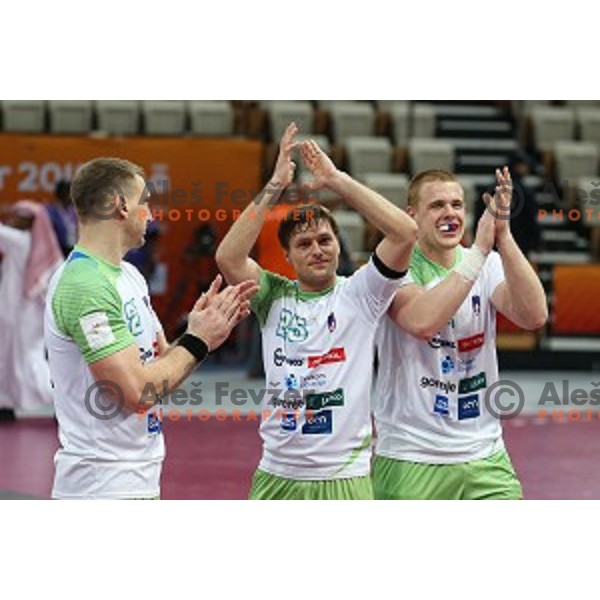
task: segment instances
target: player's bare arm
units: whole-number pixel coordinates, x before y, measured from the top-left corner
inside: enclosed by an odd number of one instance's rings
[[[254,199],[232,226],[217,249],[216,258],[217,263],[228,283],[235,284],[245,280],[252,280],[258,282],[260,275],[260,266],[249,256],[255,244],[261,231],[265,214],[278,200],[282,193],[293,180],[296,165],[292,159],[292,152],[296,145],[294,137],[298,131],[296,124],[292,122],[286,129],[281,139],[278,157],[273,174],[269,181],[258,197]]]
[[[455,270],[439,284],[427,290],[415,284],[410,284],[399,289],[388,312],[389,315],[395,323],[416,337],[428,339],[445,326],[462,304],[473,286],[475,279]],[[478,223],[474,247],[475,251],[480,253],[482,257],[487,257],[493,248],[495,236],[495,220],[491,213],[485,210]]]
[[[414,221],[402,210],[394,205],[379,194],[355,180],[349,175],[337,169],[331,160],[312,139],[299,145],[302,159],[313,175],[313,179],[307,185],[308,189],[315,190],[327,187],[334,191],[350,206],[362,215],[367,221],[384,234],[384,238],[375,251],[377,255],[387,267],[395,271],[405,271],[408,267],[412,250],[417,238],[417,227]]]
[[[161,395],[166,394],[177,387],[198,364],[198,358],[182,345],[174,344],[164,356],[146,365],[142,364],[139,358],[139,349],[134,344],[90,365],[90,369],[96,381],[110,381],[120,390],[125,407],[132,411],[137,411],[149,408],[153,402],[143,406],[139,403],[145,388],[149,385]],[[219,275],[207,293],[199,299],[189,315],[187,333],[204,343],[208,352],[218,348],[227,338],[235,326],[249,314],[249,299],[259,289],[255,282],[247,281],[235,286],[230,286],[217,293],[222,280]]]
[[[532,266],[523,254],[515,241],[510,229],[510,216],[512,193],[512,179],[508,168],[496,169],[496,189],[493,197],[488,195],[487,199],[496,214],[496,243],[501,257],[505,275],[505,281],[498,286],[494,292],[491,299],[496,309],[520,327],[529,330],[534,330],[543,327],[548,318],[547,299],[541,283]]]

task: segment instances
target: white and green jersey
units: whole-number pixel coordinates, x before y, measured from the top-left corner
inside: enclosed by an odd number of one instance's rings
[[[112,382],[95,382],[88,365],[135,344],[139,348],[140,358],[143,363],[154,360],[158,354],[158,335],[162,328],[151,306],[146,282],[136,268],[124,261],[117,267],[76,246],[66,262],[53,276],[48,292],[45,319],[45,338],[54,388],[54,400],[61,447],[55,455],[55,477],[52,495],[56,498],[140,498],[158,496],[161,468],[165,452],[160,418],[155,411],[139,415],[123,408],[102,393],[102,386],[110,386]]]
[[[399,327],[386,315],[377,331],[379,366],[375,395],[374,410],[377,435],[376,454],[384,457],[421,463],[440,464],[460,463],[485,458],[504,447],[500,422],[483,406],[486,389],[499,379],[496,351],[496,312],[490,301],[491,295],[505,277],[499,254],[492,252],[487,258],[481,273],[458,311],[445,327],[429,340],[418,339]],[[401,285],[415,283],[426,289],[433,288],[451,272],[430,261],[416,248],[413,254],[409,274]],[[470,251],[459,247],[457,251],[457,262]]]
[[[370,394],[376,325],[389,306],[398,285],[398,280],[385,278],[371,260],[349,278],[339,278],[332,288],[316,293],[301,292],[297,283],[266,271],[261,272],[259,293],[253,298],[252,306],[261,324],[267,387],[260,430],[263,441],[263,456],[259,466],[262,471],[288,479],[305,480],[339,479],[367,475],[369,471],[371,450]]]

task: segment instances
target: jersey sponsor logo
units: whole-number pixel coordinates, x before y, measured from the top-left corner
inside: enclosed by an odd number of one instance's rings
[[[482,372],[470,378],[462,379],[459,382],[459,389],[458,393],[463,394],[470,393],[482,389],[486,387],[486,376],[485,372]]]
[[[308,360],[308,368],[314,368],[322,365],[343,362],[346,360],[346,356],[344,347],[338,347],[336,348],[332,348],[330,351],[323,355],[317,356],[309,356],[307,360]]]
[[[461,420],[480,417],[479,395],[475,394],[458,398],[458,419]]]
[[[327,406],[328,407],[339,407],[344,406],[344,393],[342,388],[339,388],[331,392],[326,392],[318,394],[307,394],[305,399],[306,401],[306,408],[309,410],[320,410]]]
[[[327,325],[330,332],[333,333],[337,327],[337,323],[334,312],[331,312],[328,317],[327,320]]]
[[[142,347],[139,348],[140,354],[140,360],[144,365],[153,355],[153,351],[150,349],[146,349]]]
[[[281,418],[280,425],[282,431],[287,432],[292,432],[296,431],[297,427],[297,420],[295,412],[289,412],[283,411]]]
[[[285,364],[292,366],[302,366],[304,363],[304,359],[300,358],[288,358],[284,353],[282,348],[278,348],[274,351],[273,358],[274,364],[279,367]]]
[[[276,331],[276,336],[280,337],[290,342],[304,342],[308,337],[308,331],[306,319],[297,315],[288,309],[282,309],[280,313],[278,325]]]
[[[285,385],[287,390],[298,390],[299,386],[297,378],[294,374],[289,374],[291,375],[286,376],[284,382],[285,380]]]
[[[148,363],[148,360],[156,358],[159,356],[159,350],[158,341],[153,341],[151,349],[147,349],[143,347],[139,347],[140,357],[142,364]]]
[[[455,342],[450,340],[446,340],[442,339],[439,333],[428,341],[429,346],[435,349],[444,348],[455,348],[456,346]]]
[[[461,352],[467,352],[472,351],[483,346],[485,336],[483,332],[470,337],[458,340],[458,350]]]
[[[97,350],[107,346],[115,342],[115,336],[110,326],[107,313],[103,312],[95,312],[81,317],[80,321],[80,325],[91,350]]]
[[[147,429],[148,433],[155,434],[160,434],[163,430],[163,425],[162,416],[160,412],[149,412],[147,416]]]
[[[123,308],[124,314],[126,320],[127,326],[132,335],[139,336],[143,332],[142,321],[136,306],[135,299],[133,298],[123,304]]]
[[[305,404],[303,396],[295,390],[284,392],[284,397],[280,399],[278,393],[274,395],[268,400],[267,404],[277,408],[290,409],[295,411],[303,408]]]
[[[306,376],[302,376],[300,380],[300,389],[307,389],[312,390],[312,389],[325,387],[327,384],[327,376],[323,373],[312,373]]]
[[[447,374],[451,373],[454,369],[455,368],[455,364],[454,362],[450,356],[447,356],[441,360],[441,369],[443,374]]]
[[[420,386],[423,388],[432,387],[437,389],[446,393],[452,393],[456,391],[456,384],[450,382],[446,382],[430,377],[422,376],[420,380]]]
[[[449,397],[442,395],[436,395],[434,403],[434,413],[444,416],[449,416]]]
[[[464,360],[460,358],[458,360],[457,367],[457,371],[467,373],[474,368],[475,358],[471,358]]]
[[[475,316],[480,316],[481,310],[481,299],[479,295],[473,295],[471,298],[472,309]]]
[[[302,427],[302,434],[332,434],[332,423],[333,415],[331,410],[324,410],[307,416],[306,422]]]

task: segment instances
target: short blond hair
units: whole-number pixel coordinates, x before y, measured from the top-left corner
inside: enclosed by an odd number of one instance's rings
[[[409,185],[408,192],[408,206],[416,208],[419,200],[419,194],[423,185],[426,183],[438,181],[443,182],[452,182],[459,183],[458,180],[454,174],[448,171],[440,169],[430,169],[421,172],[414,176]]]
[[[97,216],[98,210],[105,200],[109,199],[117,193],[121,193],[123,187],[132,182],[137,175],[144,178],[144,170],[139,166],[124,159],[103,157],[92,160],[86,163],[79,168],[71,185],[70,194],[80,219],[86,220]]]

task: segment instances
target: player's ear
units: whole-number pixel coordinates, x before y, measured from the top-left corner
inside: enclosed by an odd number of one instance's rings
[[[128,218],[128,208],[125,197],[122,195],[116,195],[114,198],[115,208],[115,212],[124,218]]]

